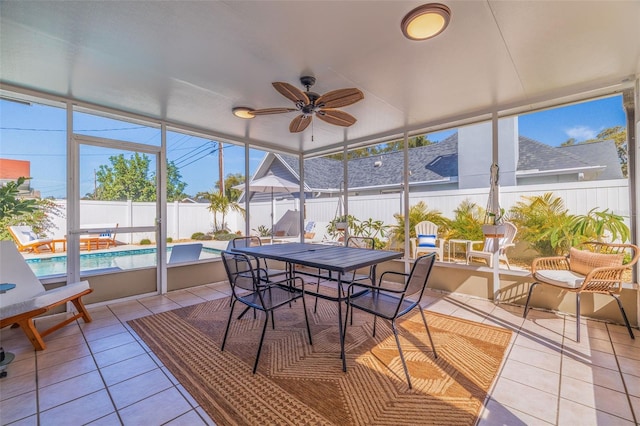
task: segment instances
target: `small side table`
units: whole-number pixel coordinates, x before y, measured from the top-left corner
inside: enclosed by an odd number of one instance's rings
[[[464,245],[465,249],[465,253],[469,250],[469,246],[472,241],[471,240],[463,239],[452,239],[448,240],[448,258],[450,262],[452,258],[451,256],[452,248],[453,245],[453,254],[455,258],[456,252],[456,244],[460,244]],[[465,257],[465,264],[467,263],[466,256]]]

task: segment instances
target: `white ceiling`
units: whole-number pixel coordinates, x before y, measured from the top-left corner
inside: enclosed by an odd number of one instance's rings
[[[403,16],[422,1],[298,1],[64,1],[1,1],[0,6],[0,82],[213,132],[217,137],[255,142],[278,150],[313,152],[338,144],[401,133],[498,110],[535,104],[544,100],[631,82],[640,74],[640,1],[443,1],[453,12],[448,30],[432,40],[417,42],[404,39],[399,27]],[[319,93],[346,87],[360,87],[366,99],[344,109],[359,120],[347,130],[314,119],[314,127],[298,134],[290,134],[287,126],[297,113],[263,116],[244,121],[230,114],[234,105],[257,108],[289,107],[293,104],[273,89],[270,82],[281,81],[299,86],[299,76],[310,73],[318,79],[313,90]]]

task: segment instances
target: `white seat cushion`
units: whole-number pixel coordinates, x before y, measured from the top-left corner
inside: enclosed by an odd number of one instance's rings
[[[70,284],[47,291],[43,291],[29,299],[9,305],[0,307],[0,318],[6,318],[33,310],[51,305],[80,293],[90,288],[88,281],[83,281],[71,284]]]
[[[568,270],[539,270],[534,273],[534,278],[539,281],[561,287],[572,289],[580,287],[584,280],[585,276]]]

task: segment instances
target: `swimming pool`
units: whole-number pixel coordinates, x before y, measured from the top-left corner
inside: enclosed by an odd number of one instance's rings
[[[92,253],[80,254],[80,268],[81,272],[86,272],[94,270],[123,270],[139,268],[152,267],[156,265],[156,248],[147,248],[145,249],[138,249]],[[67,271],[67,256],[52,256],[54,257],[26,259],[26,262],[34,272],[36,276],[40,278],[55,275],[64,275]],[[219,257],[220,250],[211,248],[203,247],[199,260]],[[167,257],[168,259],[172,248],[167,248]]]

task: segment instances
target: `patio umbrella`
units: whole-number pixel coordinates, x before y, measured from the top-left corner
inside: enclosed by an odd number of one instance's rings
[[[251,180],[249,184],[249,192],[271,193],[271,240],[273,240],[274,217],[275,211],[274,193],[292,193],[300,191],[300,185],[296,183],[275,175],[273,173],[260,178]],[[245,189],[245,184],[241,184],[233,187],[236,189]]]

